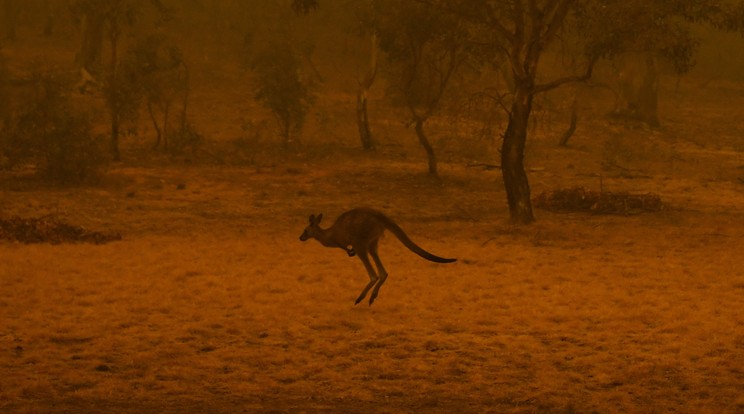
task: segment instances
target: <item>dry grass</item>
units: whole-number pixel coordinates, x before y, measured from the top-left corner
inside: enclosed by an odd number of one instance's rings
[[[371,158],[346,154],[348,161],[317,169],[302,163],[265,169],[167,168],[122,167],[109,173],[116,185],[78,190],[3,192],[7,211],[14,213],[50,206],[67,221],[112,228],[123,233],[123,241],[102,245],[40,245],[0,244],[0,283],[2,287],[0,337],[0,411],[16,413],[57,412],[575,412],[741,412],[744,408],[743,262],[738,245],[744,226],[741,194],[725,212],[681,208],[635,217],[591,217],[543,213],[537,225],[525,228],[507,226],[493,175],[454,165],[447,166],[443,182],[436,184],[416,174],[419,164],[393,163],[392,168]],[[388,236],[380,251],[391,275],[373,307],[352,304],[367,280],[360,262],[339,251],[297,241],[309,213],[324,211],[330,220],[345,208],[371,201],[397,218],[415,240],[434,253],[460,258],[455,265],[438,265],[422,261]],[[687,190],[697,201],[719,184]]]
[[[0,174],[0,212],[3,216],[50,217],[93,230],[122,233],[123,240],[103,245],[0,243],[0,413],[401,413],[664,413],[744,413],[744,261],[741,244],[744,227],[744,158],[741,151],[742,94],[724,83],[725,103],[720,103],[721,90],[702,91],[683,81],[679,89],[663,91],[664,127],[658,130],[627,128],[588,112],[566,150],[553,143],[563,126],[539,129],[531,138],[527,162],[533,194],[573,186],[606,191],[659,194],[666,208],[659,212],[627,217],[539,212],[537,224],[517,228],[506,223],[505,199],[498,172],[466,168],[476,142],[440,139],[441,181],[423,177],[424,157],[411,134],[379,104],[373,116],[383,148],[376,154],[315,145],[324,129],[340,131],[321,139],[355,146],[352,102],[325,95],[317,112],[339,115],[310,122],[304,154],[254,153],[246,165],[214,166],[196,159],[192,164],[141,155],[152,142],[129,140],[125,155],[138,154],[141,158],[114,165],[99,185],[85,188],[48,188],[25,176]],[[426,262],[404,249],[392,236],[382,241],[381,255],[391,276],[372,307],[352,303],[368,280],[359,260],[312,242],[297,241],[309,214],[324,212],[328,220],[359,204],[375,207],[394,217],[416,242],[436,254],[460,259],[444,266]],[[240,134],[240,117],[252,110],[250,87],[211,67],[196,72],[193,103],[196,124],[213,141],[228,142]],[[29,51],[13,50],[15,59],[45,46],[33,44]],[[497,157],[477,150],[489,163]]]

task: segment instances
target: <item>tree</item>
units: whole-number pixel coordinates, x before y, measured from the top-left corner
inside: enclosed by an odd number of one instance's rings
[[[528,178],[524,168],[524,154],[533,101],[536,95],[571,82],[585,81],[591,78],[594,67],[598,60],[618,55],[637,45],[651,43],[660,54],[673,58],[680,69],[690,66],[694,42],[690,42],[681,22],[706,22],[729,29],[741,27],[743,13],[741,1],[702,0],[695,2],[680,0],[662,0],[650,3],[640,0],[515,0],[502,1],[464,0],[455,1],[434,0],[419,0],[450,12],[471,24],[471,42],[491,50],[494,61],[506,60],[513,82],[508,113],[509,119],[503,138],[501,153],[501,168],[512,222],[525,224],[534,221]],[[584,62],[582,73],[573,73],[544,80],[539,62],[559,36],[573,34]],[[669,30],[669,37],[656,37],[653,35]],[[657,10],[647,18],[650,9]]]
[[[13,0],[4,0],[2,5],[3,9],[3,18],[2,22],[5,27],[5,38],[11,41],[16,40],[17,33],[16,32],[16,26],[18,18],[19,10],[19,3]]]
[[[419,142],[426,151],[428,159],[428,173],[433,176],[437,176],[437,161],[435,152],[425,132],[425,124],[438,108],[450,81],[455,73],[467,59],[467,54],[462,27],[458,20],[440,10],[411,2],[404,3],[376,1],[376,25],[375,30],[378,34],[380,47],[386,54],[391,64],[389,82],[408,110]]]
[[[171,115],[174,105],[180,104],[181,112],[180,119],[182,132],[185,128],[189,86],[188,71],[181,50],[170,42],[163,35],[150,35],[136,42],[126,59],[126,67],[136,71],[132,79],[140,85],[146,102],[147,110],[156,133],[156,140],[152,149],[158,149],[162,143],[163,149],[168,150],[169,146]]]
[[[82,17],[85,23],[79,58],[82,67],[94,73],[99,73],[93,68],[98,68],[100,64],[102,46],[105,38],[108,42],[110,57],[106,70],[104,88],[107,106],[111,119],[111,141],[110,145],[112,156],[115,161],[120,160],[119,139],[122,122],[135,115],[139,105],[140,91],[135,82],[126,82],[121,79],[119,49],[122,36],[133,28],[141,14],[145,5],[149,4],[154,7],[163,18],[168,17],[168,11],[159,0],[76,0],[73,4],[71,9],[74,15]],[[134,72],[127,75],[134,76]]]
[[[27,103],[21,104],[15,109],[12,125],[5,134],[0,135],[0,167],[10,168],[24,161],[34,161],[37,166],[37,171],[50,181],[68,183],[79,183],[95,177],[105,162],[99,138],[92,134],[92,125],[89,118],[77,110],[68,95],[69,88],[54,72],[34,72],[31,77],[30,89]]]
[[[570,26],[581,39],[584,50],[609,58],[615,58],[619,61],[618,78],[618,99],[613,114],[636,120],[655,126],[659,125],[658,102],[658,88],[660,72],[659,62],[664,61],[678,75],[686,73],[694,64],[694,55],[700,41],[693,32],[691,23],[707,24],[723,30],[739,30],[744,22],[744,3],[738,0],[701,0],[692,2],[680,0],[661,0],[652,2],[615,0],[578,2],[574,10]]]
[[[376,31],[372,30],[369,34],[369,40],[370,48],[368,69],[359,81],[359,88],[357,92],[356,119],[360,139],[363,149],[370,151],[375,149],[375,141],[372,134],[369,123],[368,108],[368,98],[369,92],[375,81],[378,69],[378,61],[377,56],[378,44]]]
[[[301,75],[301,62],[288,43],[276,43],[269,45],[257,55],[253,62],[253,68],[258,78],[258,88],[255,97],[261,104],[271,111],[277,122],[284,146],[289,147],[295,143],[303,125],[308,109],[315,99],[306,80]]]
[[[377,75],[378,67],[377,50],[378,52],[378,37],[375,28],[373,7],[376,2],[373,0],[357,2],[355,4],[358,9],[360,24],[360,30],[363,36],[368,36],[370,45],[369,52],[369,65],[359,81],[358,80],[359,87],[357,91],[356,110],[356,116],[357,126],[361,144],[364,150],[371,151],[375,149],[375,141],[370,128],[368,112],[368,98],[369,92],[375,81]],[[317,10],[320,6],[318,0],[293,0],[291,6],[293,10],[296,14],[308,14],[312,11]]]
[[[533,101],[536,95],[566,83],[588,79],[591,75],[596,58],[592,57],[587,61],[585,74],[557,78],[546,82],[540,82],[538,78],[539,63],[543,54],[557,37],[569,13],[578,0],[515,0],[499,2],[489,2],[477,0],[463,0],[456,2],[437,2],[444,10],[451,10],[472,25],[471,32],[476,38],[470,40],[477,44],[489,46],[495,62],[505,58],[513,81],[512,96],[507,127],[504,133],[501,151],[501,168],[511,218],[513,222],[525,224],[534,221],[528,178],[524,168],[524,154]]]

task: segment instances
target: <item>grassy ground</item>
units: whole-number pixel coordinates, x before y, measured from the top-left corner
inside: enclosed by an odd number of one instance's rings
[[[322,95],[299,154],[259,153],[240,163],[220,152],[189,161],[150,154],[151,136],[125,140],[125,162],[112,165],[99,184],[77,188],[50,187],[18,171],[0,175],[0,214],[36,217],[47,214],[91,229],[119,231],[124,240],[107,244],[23,245],[0,240],[0,413],[218,413],[251,412],[609,413],[643,412],[744,413],[744,262],[741,245],[744,228],[744,170],[741,85],[715,81],[704,89],[688,81],[662,91],[663,128],[651,130],[606,119],[606,107],[583,106],[579,128],[566,150],[555,147],[563,115],[540,113],[541,124],[532,132],[527,159],[533,193],[569,186],[660,194],[666,208],[660,212],[630,217],[538,212],[538,223],[525,227],[510,226],[499,171],[468,167],[470,162],[495,162],[494,146],[482,141],[456,141],[431,130],[442,161],[440,181],[424,177],[424,158],[411,133],[377,106],[375,131],[383,144],[375,155],[354,150],[353,96]],[[425,262],[388,235],[379,250],[390,275],[374,306],[352,304],[368,279],[358,259],[298,238],[311,214],[324,213],[328,226],[343,210],[362,205],[378,208],[397,220],[415,241],[436,255],[459,258],[457,263],[444,265]],[[251,91],[219,77],[206,84],[196,70],[193,103],[194,122],[211,142],[236,139]],[[9,56],[14,59],[30,54],[11,46]],[[263,125],[262,144],[271,139],[270,124]],[[214,164],[222,156],[229,165]]]
[[[302,161],[260,168],[176,167],[117,167],[109,172],[109,182],[92,188],[57,190],[30,185],[22,191],[2,191],[6,214],[53,213],[68,221],[122,232],[125,240],[104,245],[22,245],[0,242],[1,315],[0,334],[0,409],[4,412],[417,412],[740,412],[744,407],[741,391],[744,380],[743,274],[739,242],[744,228],[744,196],[732,182],[709,183],[677,192],[688,181],[672,179],[657,181],[669,208],[661,213],[628,217],[540,213],[538,224],[524,228],[507,225],[496,173],[448,164],[439,183],[420,176],[418,163],[388,161],[353,153],[337,154],[342,162]],[[436,254],[460,259],[450,266],[427,263],[403,248],[392,236],[382,241],[381,254],[391,275],[373,307],[352,304],[367,279],[360,262],[337,250],[297,240],[310,213],[324,212],[329,221],[348,207],[362,204],[377,207],[393,215],[417,242]],[[707,193],[730,195],[728,207],[704,200]],[[617,189],[637,181],[619,178],[607,181]],[[688,206],[673,201],[698,200]]]

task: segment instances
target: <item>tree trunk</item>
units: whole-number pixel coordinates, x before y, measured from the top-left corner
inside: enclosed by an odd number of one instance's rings
[[[18,16],[18,6],[14,0],[4,0],[3,2],[4,16],[5,36],[7,40],[12,41],[16,40],[16,27]]]
[[[112,157],[114,161],[121,161],[119,146],[120,122],[118,114],[114,113],[112,116],[112,132],[111,141]]]
[[[114,161],[120,161],[119,140],[122,102],[119,92],[118,75],[118,35],[113,30],[110,39],[111,55],[109,89],[109,104],[111,115],[111,135],[112,156]]]
[[[100,74],[102,53],[104,38],[104,18],[93,13],[88,13],[85,17],[83,33],[81,43],[81,48],[78,57],[78,61],[81,67],[86,69],[88,72],[96,77]]]
[[[529,184],[523,163],[529,118],[531,110],[533,95],[529,87],[517,85],[516,95],[512,106],[508,124],[503,141],[501,157],[502,174],[507,197],[511,220],[519,224],[528,224],[534,221]]]
[[[423,127],[426,120],[425,118],[416,118],[415,123],[415,130],[420,143],[424,148],[427,154],[428,160],[428,174],[435,177],[438,175],[437,168],[437,162],[435,154],[433,148],[430,143],[424,131]]]
[[[168,126],[170,106],[170,101],[166,101],[164,104],[164,110],[163,108],[164,114],[163,125],[162,130],[163,128],[163,138],[164,150],[169,150],[168,133]]]
[[[374,150],[375,147],[374,142],[369,125],[369,122],[367,108],[367,93],[368,89],[366,89],[361,85],[357,97],[357,107],[356,111],[359,134],[363,149],[369,151]]]
[[[156,115],[153,108],[152,102],[148,98],[147,103],[147,108],[154,128],[156,132],[156,141],[152,149],[155,150],[160,146],[162,134],[161,130],[158,124]]]
[[[375,146],[374,140],[369,125],[369,121],[367,109],[368,95],[369,90],[373,84],[376,76],[377,68],[377,36],[373,33],[370,38],[370,64],[369,71],[360,83],[357,98],[357,122],[361,143],[364,150],[374,150]]]
[[[577,99],[575,96],[572,103],[571,110],[570,123],[568,129],[564,133],[559,143],[560,146],[565,147],[568,145],[568,141],[572,136],[576,130],[578,118],[578,108]]]

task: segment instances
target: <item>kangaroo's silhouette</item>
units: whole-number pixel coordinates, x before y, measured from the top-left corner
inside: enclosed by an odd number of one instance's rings
[[[310,215],[309,224],[300,237],[301,242],[312,238],[317,239],[323,246],[341,248],[350,256],[357,255],[365,266],[370,278],[370,282],[363,290],[355,302],[355,305],[362,301],[370,289],[374,286],[369,301],[370,306],[374,302],[381,286],[385,281],[388,275],[378,255],[378,242],[385,230],[389,230],[401,241],[403,245],[426,260],[439,263],[451,263],[457,259],[443,258],[428,252],[413,242],[401,228],[394,221],[378,211],[368,208],[356,208],[341,214],[330,228],[324,229],[319,226],[323,215]],[[370,255],[378,268],[376,272],[369,259]]]

